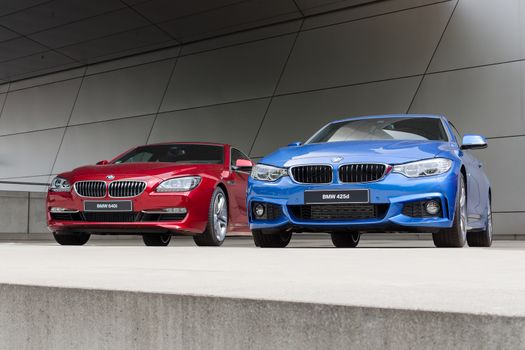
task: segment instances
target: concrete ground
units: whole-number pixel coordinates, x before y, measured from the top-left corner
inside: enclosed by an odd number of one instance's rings
[[[329,236],[297,235],[287,249],[256,249],[249,237],[229,238],[224,246],[219,248],[195,247],[191,238],[175,238],[169,247],[145,247],[140,240],[94,240],[84,247],[64,247],[46,241],[0,242],[0,284],[15,284],[187,295],[270,300],[399,309],[488,314],[504,316],[525,316],[525,241],[495,241],[493,248],[436,249],[428,240],[363,240],[358,249],[333,249]]]

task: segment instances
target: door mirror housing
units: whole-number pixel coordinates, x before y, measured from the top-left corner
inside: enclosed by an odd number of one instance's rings
[[[109,161],[107,160],[102,160],[98,162],[97,161],[96,165],[104,165],[109,164]]]
[[[251,171],[252,168],[254,164],[253,163],[251,160],[243,159],[237,159],[234,166],[233,167],[232,166],[233,170],[247,171]]]
[[[472,135],[464,135],[462,142],[461,149],[465,150],[472,149],[482,149],[487,148],[487,142],[485,138],[483,136],[479,135],[474,135],[470,134]]]
[[[297,147],[302,145],[302,142],[298,141],[294,142],[293,142],[287,145],[290,147],[295,147],[293,146]]]

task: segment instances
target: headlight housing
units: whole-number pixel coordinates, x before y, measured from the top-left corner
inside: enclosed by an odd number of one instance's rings
[[[52,181],[50,185],[49,190],[53,192],[68,192],[71,190],[71,186],[68,180],[64,178],[59,177],[55,177]]]
[[[163,182],[156,188],[156,192],[166,193],[169,192],[184,192],[192,190],[200,184],[201,180],[201,176],[188,176],[184,177],[173,178]]]
[[[438,175],[448,172],[452,166],[452,162],[450,159],[442,158],[433,158],[435,159],[430,159],[408,163],[394,166],[392,172],[402,174],[407,177],[412,178],[429,176]]]
[[[285,168],[276,167],[262,164],[257,164],[252,168],[251,177],[256,180],[272,182],[276,181],[280,178],[288,175],[288,170]]]

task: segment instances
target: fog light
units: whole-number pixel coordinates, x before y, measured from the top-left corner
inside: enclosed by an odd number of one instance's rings
[[[425,209],[427,213],[431,215],[435,215],[439,213],[440,211],[440,203],[434,200],[431,200],[425,203]]]
[[[185,214],[187,213],[187,209],[183,207],[176,207],[172,208],[165,208],[150,210],[144,210],[141,212],[148,214]]]
[[[78,210],[65,208],[57,207],[51,207],[50,210],[51,213],[74,213],[78,212]]]
[[[264,205],[260,204],[256,204],[254,208],[254,212],[257,217],[262,217],[265,213],[265,209]]]
[[[187,209],[183,207],[177,207],[175,208],[164,208],[163,211],[167,213],[178,214],[185,214],[187,213]]]

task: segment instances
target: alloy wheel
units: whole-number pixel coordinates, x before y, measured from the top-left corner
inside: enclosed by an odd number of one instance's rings
[[[467,223],[466,192],[465,187],[463,182],[461,182],[460,187],[460,224],[461,234],[464,239],[466,239],[467,229]]]
[[[219,192],[215,198],[213,215],[214,225],[214,229],[217,240],[222,241],[224,240],[226,235],[228,224],[228,210],[225,195]]]

